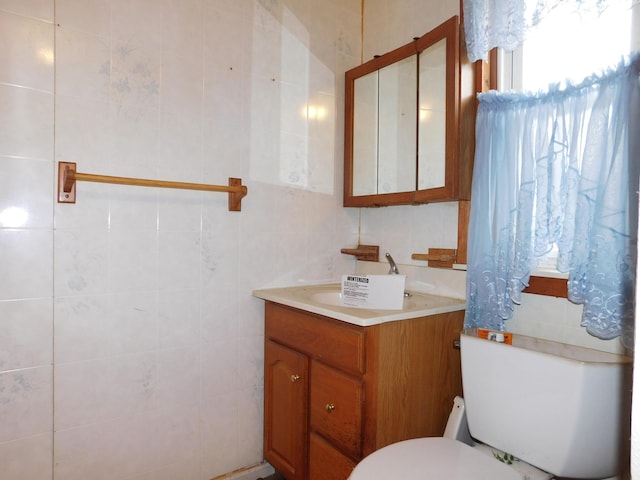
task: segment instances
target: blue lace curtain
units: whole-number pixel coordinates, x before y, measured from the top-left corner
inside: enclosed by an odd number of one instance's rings
[[[587,79],[580,84],[536,94],[488,92],[480,95],[476,131],[476,146],[468,246],[467,299],[466,325],[504,330],[504,320],[510,318],[539,256],[549,252],[554,244],[558,249],[558,271],[569,273],[568,292],[570,301],[584,305],[582,324],[590,334],[608,340],[621,335],[631,339],[634,314],[634,293],[640,146],[640,55],[636,54],[613,71]]]

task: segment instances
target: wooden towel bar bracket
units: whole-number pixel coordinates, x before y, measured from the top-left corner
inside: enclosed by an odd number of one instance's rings
[[[410,257],[414,260],[420,260],[427,261],[429,267],[452,268],[456,260],[457,252],[455,249],[429,248],[427,254],[419,253],[413,253]]]
[[[76,203],[76,181],[83,181],[124,185],[181,189],[220,192],[229,193],[228,206],[228,211],[241,211],[241,201],[247,194],[247,187],[242,185],[242,180],[238,178],[229,178],[229,186],[155,180],[89,174],[77,172],[75,162],[58,162],[58,203]]]
[[[356,256],[357,260],[364,261],[368,261],[379,262],[379,246],[369,245],[363,245],[359,244],[357,248],[342,248],[340,253]]]

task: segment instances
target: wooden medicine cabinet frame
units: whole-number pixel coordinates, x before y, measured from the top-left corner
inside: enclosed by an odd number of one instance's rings
[[[464,197],[468,197],[468,193],[462,191],[460,149],[460,77],[461,73],[460,62],[460,26],[458,16],[454,16],[426,34],[405,45],[383,55],[378,56],[367,62],[346,72],[345,77],[345,132],[344,193],[343,206],[348,207],[369,207],[416,204],[440,201],[452,201]],[[354,170],[354,107],[355,81],[359,78],[419,54],[442,40],[446,40],[446,63],[445,138],[444,142],[445,154],[444,186],[418,190],[418,140],[416,140],[415,157],[416,178],[415,188],[409,191],[360,195],[354,195],[354,179],[357,174]],[[416,107],[415,127],[418,132],[419,113]],[[415,92],[417,98],[419,94],[418,85],[416,81]]]

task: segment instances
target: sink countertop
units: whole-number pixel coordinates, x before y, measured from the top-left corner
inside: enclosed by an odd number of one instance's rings
[[[333,284],[311,285],[254,290],[252,293],[254,297],[332,318],[356,325],[363,326],[369,326],[388,322],[457,311],[465,309],[465,300],[411,291],[412,297],[405,298],[403,310],[383,310],[359,308],[333,304],[317,300],[312,297],[322,297],[323,293],[340,292],[340,283]]]

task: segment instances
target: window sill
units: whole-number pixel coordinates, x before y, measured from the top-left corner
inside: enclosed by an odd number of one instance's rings
[[[550,272],[539,273],[538,270],[531,275],[529,282],[529,286],[524,289],[522,293],[527,293],[564,298],[568,298],[567,287],[567,276],[556,272],[559,276],[549,276]]]

